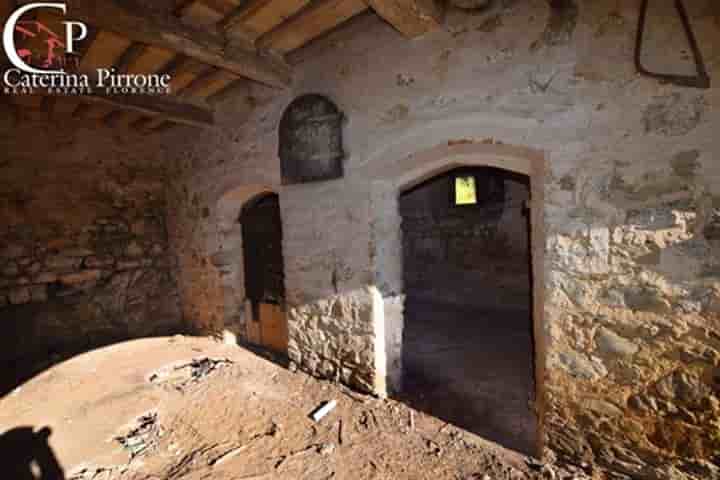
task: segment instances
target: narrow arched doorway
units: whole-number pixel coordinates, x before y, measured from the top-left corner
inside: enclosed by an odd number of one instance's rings
[[[417,408],[507,447],[530,454],[535,453],[537,441],[537,417],[532,408],[535,398],[532,281],[529,210],[530,180],[526,175],[488,166],[465,166],[439,174],[400,192],[399,211],[401,217],[403,280],[405,299],[403,343],[403,397]]]
[[[287,354],[288,334],[285,308],[284,269],[282,250],[282,225],[280,213],[279,196],[274,193],[265,193],[249,201],[243,208],[241,214],[245,294],[249,320],[247,324],[247,333],[249,341],[283,354]]]

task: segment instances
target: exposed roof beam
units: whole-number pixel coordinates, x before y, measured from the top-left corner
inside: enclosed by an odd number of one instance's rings
[[[178,58],[163,71],[171,75],[170,86],[171,92],[175,93],[181,91],[190,84],[198,77],[212,70],[215,70],[215,68],[186,57]]]
[[[168,95],[129,95],[123,96],[113,95],[94,94],[82,97],[84,101],[103,104],[116,108],[138,112],[151,117],[160,116],[170,121],[193,126],[206,127],[214,125],[214,116],[212,110],[207,106],[198,103]]]
[[[436,29],[440,26],[442,15],[442,11],[438,3],[434,0],[367,0],[371,7],[385,20],[392,25],[405,36],[409,38],[415,38]]]
[[[354,16],[368,9],[368,4],[363,0],[320,0],[313,2],[293,17],[273,30],[262,36],[257,41],[258,47],[262,49],[271,49],[284,54],[296,49]]]
[[[91,24],[99,28],[115,32],[134,41],[174,51],[236,74],[275,87],[285,87],[291,83],[291,75],[289,66],[279,59],[260,56],[257,52],[229,45],[225,37],[217,29],[207,27],[201,31],[183,24],[177,17],[157,15],[144,8],[135,0],[83,0],[72,2],[68,7],[68,17]]]
[[[185,88],[181,90],[179,94],[184,97],[196,97],[205,98],[218,92],[240,78],[223,70],[213,69],[199,76],[189,83]]]
[[[214,115],[212,109],[204,102],[200,102],[187,98],[181,98],[170,95],[110,95],[97,91],[91,94],[74,97],[57,97],[53,110],[57,114],[71,114],[77,117],[86,114],[95,106],[109,107],[130,112],[136,112],[145,116],[154,117],[161,117],[171,122],[200,127],[208,127],[214,125]],[[36,109],[40,109],[44,104],[42,95],[18,95],[12,97],[14,103]],[[103,116],[108,115],[108,111]]]

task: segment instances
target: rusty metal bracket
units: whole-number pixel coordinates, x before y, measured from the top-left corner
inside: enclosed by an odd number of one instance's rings
[[[635,58],[636,69],[640,74],[658,79],[665,82],[681,86],[691,87],[705,89],[710,88],[710,78],[708,74],[685,8],[682,0],[675,0],[675,4],[678,14],[681,19],[690,47],[692,51],[697,73],[696,75],[683,75],[656,73],[648,70],[642,65],[641,61],[642,45],[648,4],[649,0],[642,0],[640,15],[636,39]]]

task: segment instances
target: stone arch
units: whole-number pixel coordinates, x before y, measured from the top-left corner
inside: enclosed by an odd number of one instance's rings
[[[255,184],[238,186],[228,191],[221,196],[216,205],[216,217],[218,229],[218,249],[211,257],[212,264],[219,269],[223,301],[223,335],[228,342],[235,343],[239,340],[247,340],[246,307],[242,237],[242,226],[239,220],[242,208],[257,198],[270,193],[277,193],[276,189],[266,185]]]
[[[400,391],[402,387],[402,350],[404,291],[403,280],[401,218],[399,210],[399,194],[429,179],[459,167],[470,166],[486,166],[495,167],[526,175],[530,180],[531,202],[531,241],[532,269],[534,358],[538,424],[537,454],[541,454],[544,436],[544,410],[545,400],[544,385],[546,349],[544,338],[544,254],[543,197],[546,159],[543,152],[526,148],[492,143],[463,142],[459,143],[448,142],[404,157],[371,174],[371,222],[373,226],[371,242],[372,269],[377,296],[374,321],[376,334],[375,371],[385,380],[379,383],[391,391]]]

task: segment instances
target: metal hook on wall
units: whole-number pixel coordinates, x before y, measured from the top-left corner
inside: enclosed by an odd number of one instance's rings
[[[658,79],[675,85],[705,89],[710,88],[710,78],[708,74],[699,48],[686,11],[682,0],[676,0],[675,5],[682,22],[693,55],[697,73],[696,75],[687,75],[667,74],[651,72],[644,67],[641,62],[642,45],[648,4],[648,0],[642,0],[641,10],[639,20],[636,40],[635,57],[635,62],[637,70],[640,74]]]

